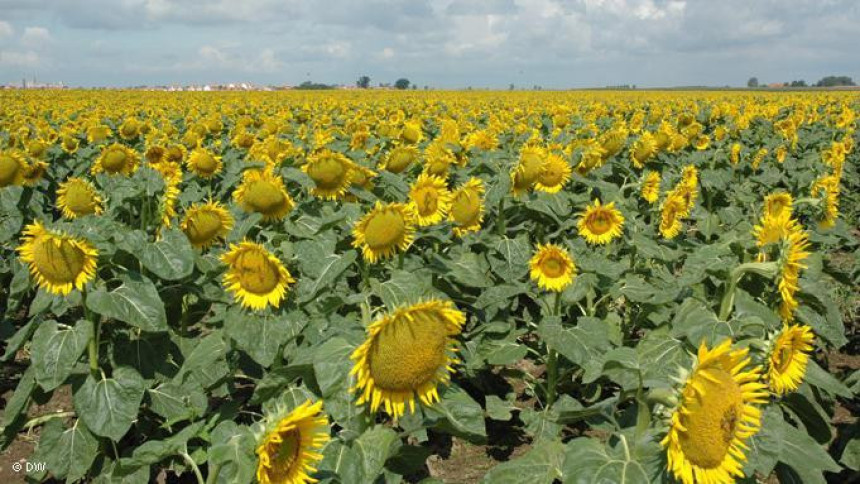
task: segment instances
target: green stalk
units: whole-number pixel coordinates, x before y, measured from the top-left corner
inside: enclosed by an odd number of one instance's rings
[[[217,477],[220,472],[222,465],[221,463],[214,463],[210,468],[209,473],[207,477],[206,484],[215,484],[217,481]]]
[[[198,484],[205,484],[202,474],[199,468],[190,455],[185,451],[178,453],[186,462],[192,469],[195,475]]]
[[[505,235],[506,231],[506,221],[504,212],[505,206],[505,198],[506,197],[502,196],[499,202],[497,220],[496,226],[497,230],[497,234],[501,236]]]
[[[546,366],[547,378],[547,401],[546,408],[550,408],[555,402],[557,393],[558,375],[558,352],[548,346],[547,349],[548,350]],[[552,313],[553,316],[560,316],[561,292],[555,292],[554,297],[554,301]]]
[[[98,363],[99,357],[99,342],[100,318],[92,318],[91,314],[87,306],[87,289],[86,285],[82,289],[82,304],[84,312],[84,316],[86,320],[91,322],[93,329],[92,334],[88,343],[89,362],[90,370],[94,378],[98,378],[99,374],[99,367]]]

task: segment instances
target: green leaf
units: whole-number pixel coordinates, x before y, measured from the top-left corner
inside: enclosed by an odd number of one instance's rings
[[[144,381],[135,370],[125,367],[120,367],[115,369],[111,378],[101,378],[97,380],[90,374],[83,385],[74,392],[74,405],[76,412],[91,431],[97,435],[110,438],[115,441],[119,441],[126,433],[136,418],[144,392]]]
[[[824,448],[805,432],[796,428],[787,422],[783,422],[782,427],[783,433],[782,446],[779,461],[792,468],[805,484],[827,484],[823,476],[823,471],[839,472],[841,468],[824,449]]]
[[[353,448],[356,450],[362,465],[363,482],[372,482],[382,473],[385,461],[396,453],[401,444],[401,442],[397,434],[393,429],[378,425],[365,432],[355,440]]]
[[[289,340],[299,334],[301,329],[300,322],[292,321],[284,315],[259,315],[247,312],[237,307],[228,310],[225,315],[224,324],[225,334],[235,341],[237,347],[248,354],[255,361],[265,368],[271,366],[275,359],[281,346]]]
[[[807,366],[805,380],[809,384],[817,387],[831,394],[849,399],[854,398],[850,389],[823,369],[814,361],[810,359]]]
[[[669,303],[673,301],[679,292],[677,289],[668,288],[659,288],[649,283],[642,278],[636,275],[632,275],[624,279],[624,283],[619,289],[620,293],[632,302],[656,305],[661,305]]]
[[[357,255],[357,251],[349,251],[339,255],[335,254],[329,254],[319,261],[320,267],[311,276],[313,280],[300,279],[298,291],[300,304],[311,300],[322,290],[333,287],[335,283],[356,260]]]
[[[390,310],[394,309],[402,305],[414,303],[421,299],[434,293],[430,276],[423,272],[416,273],[400,270],[390,270],[391,277],[386,281],[382,282],[372,278],[370,282],[373,293],[381,299],[386,307]]]
[[[843,450],[840,461],[850,469],[857,471],[860,470],[860,438],[855,437],[847,443]]]
[[[252,482],[256,467],[256,457],[254,453],[255,442],[253,436],[248,428],[240,426],[231,421],[223,421],[212,432],[212,446],[209,451],[210,472],[214,463],[222,466],[218,476],[218,482],[232,483],[241,482]]]
[[[163,279],[172,281],[182,279],[190,275],[194,268],[194,252],[193,247],[184,233],[176,229],[169,229],[161,232],[161,238],[155,242],[143,245],[138,256],[139,259],[146,269]]]
[[[67,482],[74,482],[80,480],[87,474],[98,452],[98,440],[86,427],[80,419],[75,420],[70,428],[64,429],[62,423],[59,419],[54,419],[44,426],[42,436],[39,443],[40,455],[45,456],[48,468],[55,477],[65,478]]]
[[[660,446],[655,441],[648,442],[631,449],[631,443],[622,435],[618,444],[613,447],[607,447],[597,440],[590,438],[577,438],[567,443],[565,451],[562,482],[566,483],[651,483],[659,471],[659,466],[655,464],[656,458],[660,453]]]
[[[355,347],[344,339],[336,336],[315,349],[313,359],[314,370],[323,398],[327,398],[335,393],[346,393],[350,385],[349,373],[352,367],[350,356]]]
[[[676,337],[686,337],[691,344],[698,347],[703,341],[712,346],[718,343],[723,339],[731,335],[731,329],[728,324],[719,320],[714,312],[707,308],[699,301],[688,297],[679,307],[671,324],[671,334]]]
[[[502,399],[495,395],[487,395],[485,398],[486,412],[487,416],[491,419],[499,421],[509,421],[512,417],[511,410],[519,410],[509,402]]]
[[[513,239],[506,237],[501,238],[494,248],[496,253],[489,258],[490,265],[493,271],[504,280],[509,282],[516,281],[524,277],[528,271],[528,263],[531,257],[531,247],[525,234],[522,234]]]
[[[154,284],[148,279],[135,273],[119,277],[123,284],[114,290],[109,292],[102,288],[98,288],[87,297],[87,308],[103,316],[121,321],[146,331],[160,332],[168,330],[165,308],[163,303]]]
[[[609,335],[609,328],[605,321],[591,317],[579,317],[577,326],[573,327],[562,326],[560,318],[556,317],[546,317],[539,324],[537,332],[541,339],[551,348],[556,350],[567,359],[583,368],[586,371],[582,381],[589,383],[598,377],[602,368],[605,352],[610,348]]]
[[[41,323],[33,336],[31,361],[34,368],[36,381],[45,391],[50,391],[64,383],[68,376],[72,373],[79,358],[86,348],[88,342],[92,336],[92,323],[86,320],[79,320],[74,327],[60,329],[56,321],[51,320]]]
[[[165,419],[168,425],[172,425],[181,421],[204,415],[208,405],[208,400],[202,389],[190,382],[183,386],[169,381],[147,390],[151,403],[151,410]]]
[[[452,385],[446,388],[440,396],[440,401],[429,407],[424,409],[426,415],[439,429],[473,442],[479,443],[484,441],[487,436],[484,419],[484,412],[480,405],[460,387]]]
[[[21,377],[16,387],[12,396],[4,402],[3,417],[3,427],[8,427],[21,415],[27,411],[31,395],[36,386],[36,383],[34,375],[35,371],[33,365],[29,365]]]
[[[747,454],[748,461],[745,467],[749,470],[754,470],[765,476],[770,475],[779,460],[782,449],[784,437],[783,432],[783,420],[782,413],[777,406],[768,406],[762,413],[761,429],[747,443],[750,449]],[[746,472],[748,476],[752,472]]]
[[[184,382],[190,380],[196,381],[205,389],[213,385],[223,378],[229,370],[225,361],[225,357],[228,348],[220,332],[213,332],[195,344],[194,348],[186,358],[176,378],[177,381]]]
[[[364,470],[362,457],[356,449],[343,443],[341,440],[331,440],[323,450],[323,458],[318,465],[319,477],[323,477],[327,474],[332,474],[341,478],[334,482],[347,482],[346,479],[351,479],[357,482],[369,482],[362,478]]]
[[[489,265],[483,256],[470,252],[462,252],[456,260],[443,259],[437,256],[436,260],[441,261],[447,269],[448,274],[455,281],[467,287],[474,288],[486,288],[494,285],[493,281],[487,276],[489,269]]]
[[[551,484],[562,477],[562,466],[565,459],[565,447],[560,441],[546,440],[537,444],[528,452],[522,456],[500,464],[491,469],[483,478],[481,482],[489,484]]]

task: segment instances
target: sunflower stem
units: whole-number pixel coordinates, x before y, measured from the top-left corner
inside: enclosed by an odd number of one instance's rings
[[[558,356],[556,351],[548,348],[548,352],[546,365],[547,377],[547,383],[546,408],[550,408],[554,403],[556,399],[556,389],[558,377]]]
[[[397,267],[399,271],[403,269],[404,259],[404,253],[405,252],[402,251],[398,252],[398,263]]]
[[[206,482],[206,484],[215,484],[217,481],[217,477],[220,472],[222,465],[221,463],[215,463],[210,467]]]
[[[719,316],[719,321],[727,321],[733,309],[736,289],[741,274],[735,274],[735,270],[729,273],[726,289],[723,295],[721,302]]]
[[[198,484],[206,484],[206,483],[199,468],[191,456],[185,451],[178,453],[186,462],[192,469],[195,475]]]
[[[506,221],[504,212],[505,206],[505,198],[506,197],[502,196],[499,201],[496,227],[497,229],[497,234],[501,236],[505,235],[506,231]]]
[[[82,304],[84,312],[84,316],[86,320],[91,322],[93,330],[88,345],[89,362],[90,370],[94,378],[98,378],[99,372],[99,367],[98,363],[99,357],[99,339],[100,325],[98,320],[93,319],[87,305],[87,289],[85,284],[81,291],[82,297]]]

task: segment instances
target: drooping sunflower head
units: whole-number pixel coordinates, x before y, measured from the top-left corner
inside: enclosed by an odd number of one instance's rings
[[[648,171],[643,175],[641,187],[641,194],[643,199],[650,204],[655,203],[659,197],[661,178],[660,173],[655,171]]]
[[[653,135],[646,131],[637,140],[634,144],[629,156],[635,167],[642,168],[646,162],[652,158],[657,153],[657,145]]]
[[[555,153],[551,153],[547,155],[544,168],[535,185],[535,189],[547,193],[556,193],[560,191],[570,179],[572,170],[570,165],[565,158]]]
[[[293,209],[294,202],[287,191],[282,178],[270,170],[261,170],[251,169],[244,172],[242,181],[234,193],[234,200],[247,212],[256,212],[261,213],[265,221],[280,220]]]
[[[593,244],[606,244],[621,236],[625,219],[619,210],[615,206],[613,202],[603,206],[598,198],[590,205],[588,205],[578,221],[578,229],[581,235],[585,237],[587,242]]]
[[[98,215],[103,212],[103,201],[96,190],[91,183],[84,179],[76,177],[72,177],[60,184],[57,193],[57,205],[62,211],[64,217],[72,219],[81,216],[89,215],[93,214]]]
[[[766,196],[764,202],[764,216],[776,216],[780,214],[784,211],[788,211],[789,215],[791,214],[793,200],[791,195],[786,192],[776,192]]]
[[[351,373],[358,380],[352,391],[360,395],[357,404],[369,403],[371,411],[376,411],[382,404],[387,413],[396,419],[405,413],[407,404],[413,413],[416,398],[429,407],[438,398],[437,386],[449,382],[453,367],[458,361],[455,355],[455,336],[460,334],[466,316],[449,301],[431,300],[399,308],[377,320],[367,328],[367,339],[350,355],[355,364]]]
[[[422,125],[420,120],[413,120],[405,123],[400,135],[400,139],[405,142],[411,144],[417,144],[423,137]]]
[[[256,453],[258,460],[256,473],[257,481],[261,484],[300,484],[316,482],[312,477],[316,470],[315,466],[323,457],[320,451],[330,438],[328,417],[322,411],[322,401],[312,402],[308,400],[289,412],[282,406],[278,406],[272,414],[266,415],[265,420],[258,425],[261,429],[257,442]]]
[[[803,263],[810,256],[808,234],[796,221],[787,228],[781,244],[781,252],[778,262],[780,270],[778,286],[781,302],[779,313],[784,321],[788,322],[793,320],[795,311],[799,304],[794,296],[799,288],[799,272],[807,266]]]
[[[25,176],[28,166],[26,159],[23,154],[15,150],[0,151],[0,188],[13,185],[20,185],[24,183]]]
[[[475,232],[479,230],[483,221],[484,205],[483,197],[485,189],[483,181],[479,178],[473,177],[453,192],[451,208],[449,214],[449,220],[454,224],[453,231],[455,236],[460,237],[470,232]]]
[[[36,221],[25,228],[22,243],[17,249],[22,261],[28,264],[31,273],[40,287],[53,294],[66,295],[74,288],[81,289],[95,277],[98,252],[87,240],[46,229],[40,222]]]
[[[357,169],[356,165],[343,154],[326,149],[322,149],[308,158],[307,163],[302,166],[302,170],[314,181],[315,186],[311,191],[312,195],[325,199],[335,200],[343,197],[350,186],[353,175]]]
[[[742,469],[746,456],[744,451],[748,448],[745,441],[756,433],[760,427],[761,411],[754,405],[765,403],[767,398],[766,387],[761,381],[761,367],[751,367],[747,349],[731,350],[731,339],[709,350],[703,342],[699,348],[696,362],[692,371],[684,380],[676,407],[669,412],[669,431],[661,443],[667,450],[668,469],[677,479],[685,484],[702,483],[733,482],[735,478],[743,475]]]
[[[410,202],[414,209],[417,215],[417,221],[419,226],[428,226],[438,223],[446,217],[450,208],[451,202],[451,194],[444,179],[443,178],[422,173],[413,184],[410,190]]]
[[[515,195],[520,195],[527,192],[530,189],[538,182],[544,172],[547,159],[547,151],[539,146],[527,145],[522,148],[518,164],[511,170],[512,190]]]
[[[181,229],[186,235],[193,246],[199,248],[206,248],[227,236],[232,228],[234,221],[229,212],[220,203],[211,200],[204,204],[195,204],[187,210],[185,216],[180,225]]]
[[[289,285],[295,282],[291,275],[278,258],[261,245],[250,241],[244,241],[238,244],[231,245],[230,250],[221,256],[221,262],[228,266],[223,281],[226,289],[238,299],[242,306],[257,310],[261,310],[269,306],[278,307],[285,296]]]
[[[129,176],[136,170],[139,163],[139,155],[131,149],[118,143],[115,143],[104,148],[91,169],[91,173],[95,175],[103,172],[111,175],[120,174]]]
[[[393,173],[401,173],[419,158],[419,151],[413,146],[397,146],[389,152],[379,167],[380,169],[384,169]]]
[[[193,149],[187,160],[187,168],[200,178],[210,178],[221,171],[223,164],[220,157],[203,147]]]
[[[572,259],[565,249],[555,244],[540,244],[529,263],[531,279],[537,283],[539,287],[547,290],[559,292],[563,290],[572,283],[576,273],[576,268]]]
[[[353,247],[361,249],[365,260],[372,263],[393,256],[398,250],[405,251],[413,242],[417,216],[414,208],[410,205],[402,203],[394,203],[384,204],[378,201],[373,209],[358,220],[353,229]]]
[[[682,226],[682,219],[686,210],[685,202],[683,198],[670,193],[663,203],[661,210],[661,217],[659,229],[662,236],[667,239],[671,239],[675,237],[680,233]]]
[[[805,325],[784,325],[780,332],[772,337],[770,342],[767,360],[767,376],[770,391],[779,396],[796,390],[802,382],[808,362],[809,354],[813,349],[813,344],[815,337],[810,327]]]

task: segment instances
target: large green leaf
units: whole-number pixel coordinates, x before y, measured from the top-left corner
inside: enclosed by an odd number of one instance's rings
[[[167,280],[177,280],[185,278],[193,272],[194,264],[194,250],[185,234],[175,229],[162,230],[160,239],[153,243],[146,243],[141,247],[138,257],[145,268],[161,278]]]
[[[96,378],[90,375],[81,387],[74,392],[74,406],[77,414],[94,434],[118,441],[125,435],[137,417],[140,404],[143,396],[145,383],[138,373],[131,368],[122,367],[114,369],[113,376]]]
[[[96,457],[98,450],[98,440],[87,428],[81,419],[76,419],[69,428],[64,428],[60,420],[55,419],[49,422],[43,429],[42,436],[39,443],[40,449],[40,454],[46,457],[48,468],[55,477],[66,478],[67,482],[74,482],[83,478],[87,473]]]
[[[229,309],[225,315],[224,326],[225,334],[235,341],[237,347],[242,350],[263,367],[270,367],[275,359],[281,346],[291,338],[296,336],[301,329],[300,322],[292,320],[282,314],[274,315],[264,315],[250,314],[237,307]]]
[[[299,302],[305,302],[313,299],[319,292],[332,287],[336,281],[340,278],[349,267],[353,265],[357,257],[357,251],[349,251],[342,254],[328,254],[320,260],[315,261],[318,265],[312,273],[307,274],[311,279],[304,279],[300,280],[298,288],[299,298]]]
[[[524,455],[498,465],[491,469],[480,482],[490,484],[551,484],[562,477],[562,469],[565,453],[565,447],[561,442],[553,440],[546,440],[538,443]]]
[[[95,290],[87,297],[87,307],[94,312],[103,316],[121,321],[146,331],[167,331],[167,319],[164,305],[159,295],[156,286],[148,279],[138,274],[121,276],[122,285],[112,291],[108,291],[103,287]]]
[[[378,425],[365,432],[355,440],[353,447],[357,453],[362,466],[362,470],[363,478],[360,482],[373,482],[382,472],[385,461],[396,453],[401,444],[400,440],[396,432],[388,427]]]
[[[225,483],[252,482],[256,466],[256,457],[254,453],[255,443],[254,438],[249,429],[238,425],[231,421],[223,421],[212,432],[212,446],[209,452],[209,468],[211,473],[214,464],[221,466],[217,481]]]
[[[623,435],[615,446],[606,446],[596,439],[588,438],[578,438],[566,443],[562,482],[567,483],[590,483],[647,484],[654,480],[660,469],[656,459],[660,452],[660,445],[653,441],[645,442],[635,447]]]
[[[72,327],[60,328],[56,321],[51,320],[41,323],[33,335],[31,360],[34,368],[36,381],[45,391],[50,391],[64,383],[68,376],[74,371],[77,361],[86,348],[88,342],[92,336],[92,323],[86,320],[80,320]]]
[[[787,422],[782,422],[783,438],[779,461],[792,468],[802,480],[803,484],[825,484],[826,480],[823,475],[823,471],[838,472],[841,468],[824,449],[824,448],[805,432],[796,428]]]
[[[459,387],[452,385],[444,390],[440,396],[441,400],[425,410],[425,414],[431,422],[436,422],[435,424],[439,429],[477,443],[483,442],[487,436],[484,419],[484,412],[480,405],[467,393]]]
[[[605,352],[610,348],[609,335],[609,328],[606,322],[596,318],[588,317],[579,318],[576,326],[570,327],[563,325],[559,317],[547,317],[540,322],[537,333],[547,346],[557,351],[567,359],[583,368],[585,372],[583,380],[589,383],[598,377],[602,368]]]

